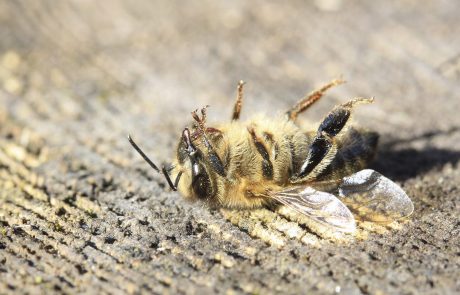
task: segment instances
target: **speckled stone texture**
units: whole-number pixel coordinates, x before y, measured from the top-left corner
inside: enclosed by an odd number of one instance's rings
[[[452,294],[460,292],[459,201],[460,168],[460,6],[457,1],[230,1],[51,1],[0,1],[0,293],[181,294],[306,294]],[[237,81],[246,80],[243,119],[258,111],[272,115],[286,110],[306,93],[339,76],[349,82],[334,89],[300,118],[317,123],[333,106],[356,96],[375,97],[375,104],[358,108],[354,120],[382,134],[379,155],[372,168],[400,184],[414,201],[415,211],[411,219],[384,226],[360,222],[357,236],[345,242],[315,234],[303,222],[282,209],[275,213],[266,209],[242,212],[212,211],[202,205],[186,203],[179,194],[167,191],[162,177],[150,169],[128,144],[126,136],[129,132],[158,164],[171,159],[182,128],[190,122],[190,111],[209,104],[209,123],[230,118]]]

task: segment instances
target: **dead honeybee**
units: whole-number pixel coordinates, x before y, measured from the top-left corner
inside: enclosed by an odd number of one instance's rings
[[[284,205],[335,231],[352,232],[356,229],[355,220],[350,209],[361,219],[379,222],[386,222],[408,216],[413,212],[413,205],[410,199],[398,185],[374,170],[364,169],[375,155],[378,139],[377,133],[353,126],[350,121],[354,107],[359,104],[371,103],[374,99],[356,98],[333,108],[314,131],[300,129],[296,122],[298,115],[307,109],[322,97],[326,90],[344,82],[340,80],[335,80],[303,98],[282,116],[271,118],[261,116],[255,117],[244,123],[239,120],[242,104],[244,83],[240,80],[231,122],[223,123],[216,127],[206,127],[206,108],[201,109],[201,116],[195,111],[191,113],[195,123],[192,127],[183,129],[177,149],[176,158],[171,168],[162,167],[162,172],[172,190],[179,190],[187,199],[204,201],[212,207],[236,208],[245,209]],[[156,172],[160,170],[145,154],[129,136],[130,143]],[[170,172],[175,180],[171,181]]]

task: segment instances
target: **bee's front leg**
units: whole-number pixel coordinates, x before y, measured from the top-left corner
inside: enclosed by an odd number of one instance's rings
[[[336,137],[344,130],[346,125],[349,120],[354,106],[361,103],[371,103],[374,99],[364,98],[357,98],[335,107],[323,120],[318,128],[317,133],[310,146],[306,160],[302,165],[299,171],[291,177],[291,182],[294,183],[311,180],[322,172],[332,161],[337,151],[336,141]]]

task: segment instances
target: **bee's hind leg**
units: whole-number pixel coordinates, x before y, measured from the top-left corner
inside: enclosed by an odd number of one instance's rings
[[[345,83],[345,81],[340,79],[336,79],[318,89],[310,93],[301,99],[290,109],[286,113],[286,114],[290,120],[295,121],[298,115],[306,110],[323,96],[326,91],[331,88],[338,85]]]
[[[240,80],[237,87],[237,98],[233,109],[232,120],[233,121],[239,120],[241,110],[242,106],[243,92],[243,87],[245,83],[244,81]]]
[[[373,98],[357,98],[335,107],[323,120],[318,128],[317,133],[310,146],[306,160],[302,165],[300,169],[291,179],[293,183],[311,180],[313,178],[323,171],[333,160],[337,150],[336,138],[344,128],[349,120],[353,108],[356,104],[373,102]]]

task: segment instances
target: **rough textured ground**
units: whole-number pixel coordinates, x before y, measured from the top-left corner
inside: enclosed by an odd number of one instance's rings
[[[459,201],[460,161],[460,7],[456,1],[293,1],[289,3],[258,1],[207,2],[160,1],[48,1],[0,1],[0,293],[125,293],[254,294],[283,293],[406,294],[423,293],[444,294],[460,292]],[[184,202],[178,194],[165,191],[164,181],[135,154],[125,138],[130,132],[157,162],[170,159],[180,131],[190,120],[189,111],[210,103],[210,121],[229,118],[237,80],[247,80],[244,116],[259,110],[271,114],[285,110],[305,93],[341,74],[349,83],[335,89],[303,117],[318,121],[333,105],[354,96],[375,96],[376,104],[360,108],[355,120],[382,133],[382,145],[374,168],[402,185],[415,202],[415,213],[409,221],[384,227],[361,223],[357,240],[342,244],[319,237],[287,215],[263,210],[244,212],[211,211],[201,205]]]

